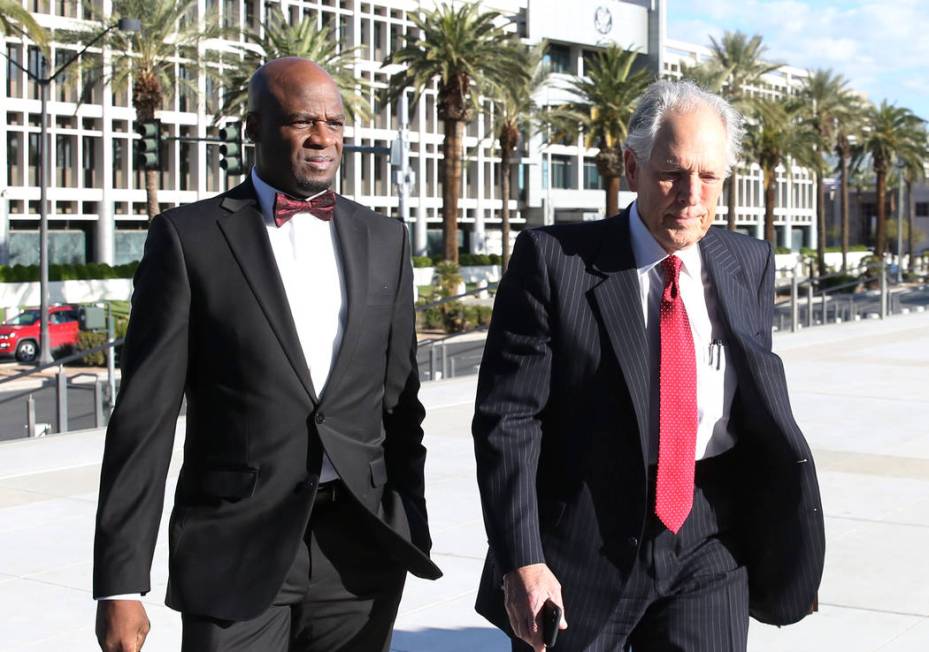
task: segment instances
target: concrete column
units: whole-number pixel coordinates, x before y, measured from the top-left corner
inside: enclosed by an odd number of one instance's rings
[[[416,160],[416,187],[417,191],[415,208],[414,255],[427,255],[428,250],[426,197],[427,171],[432,159],[426,157],[426,139],[427,133],[425,129],[426,113],[426,101],[422,98],[417,103],[414,110],[418,113],[417,122],[417,132],[419,144],[419,151]]]
[[[812,199],[811,205],[812,207],[812,219],[810,223],[810,227],[807,232],[809,237],[806,242],[807,246],[813,249],[816,249],[818,241],[818,221],[817,217],[818,211],[818,199],[815,184],[814,182],[811,193]]]
[[[9,180],[7,176],[7,147],[3,144],[7,143],[7,124],[6,111],[0,111],[0,264],[5,265],[9,263]],[[6,89],[8,63],[4,61],[0,68],[0,88]]]
[[[98,218],[96,228],[95,254],[96,262],[114,265],[115,257],[115,233],[113,178],[113,166],[112,91],[108,85],[102,85],[101,152],[102,170],[100,182],[100,199],[98,203]],[[102,61],[105,70],[110,70],[112,58],[109,47],[103,46],[102,51]],[[105,15],[112,15],[112,0],[104,0],[103,9]],[[131,146],[126,156],[132,156]]]
[[[196,143],[193,149],[196,164],[192,187],[196,190],[196,200],[206,199],[207,195],[207,180],[208,176],[207,161],[207,144],[201,140]],[[197,84],[198,91],[197,104],[197,110],[198,114],[195,137],[204,139],[210,121],[210,117],[203,117],[206,110],[206,80],[204,75],[199,74]],[[198,0],[197,7],[198,21],[202,23],[206,10],[205,0]],[[265,3],[259,3],[258,7],[260,19],[259,23],[262,27],[265,23]]]
[[[479,254],[485,252],[486,248],[485,219],[485,176],[484,172],[485,156],[485,149],[481,144],[485,136],[484,130],[485,124],[485,114],[483,110],[476,116],[478,131],[478,141],[476,161],[476,185],[477,191],[475,201],[475,212],[473,232],[471,240],[471,253]],[[463,196],[467,196],[466,187],[463,183]]]
[[[793,229],[792,225],[794,208],[792,191],[793,187],[792,180],[792,175],[785,165],[783,188],[785,195],[785,200],[782,236],[782,246],[793,249]],[[780,182],[778,190],[780,192]]]

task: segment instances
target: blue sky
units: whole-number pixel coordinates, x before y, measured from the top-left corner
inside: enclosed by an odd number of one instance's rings
[[[878,103],[884,99],[910,109],[925,119],[929,119],[929,0],[667,0],[667,30],[669,38],[705,45],[709,45],[709,35],[719,38],[726,30],[761,34],[768,49],[766,58],[802,68],[831,68],[849,79],[851,87],[866,94],[871,101]]]

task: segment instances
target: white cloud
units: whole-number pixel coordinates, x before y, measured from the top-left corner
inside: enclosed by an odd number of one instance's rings
[[[929,13],[924,0],[897,0],[893,2],[874,0],[668,0],[668,33],[671,38],[702,44],[708,44],[707,33],[717,36],[726,30],[740,30],[749,34],[761,34],[768,49],[768,58],[802,68],[831,68],[847,77],[853,86],[877,101],[884,98],[908,107],[924,115],[929,115],[929,42]]]

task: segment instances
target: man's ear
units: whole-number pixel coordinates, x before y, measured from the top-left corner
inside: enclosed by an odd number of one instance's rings
[[[623,152],[625,173],[630,190],[634,192],[639,191],[637,190],[639,171],[638,162],[632,150],[627,148]]]
[[[258,126],[258,116],[254,113],[247,113],[245,121],[245,136],[253,143],[259,142],[258,133],[259,133]]]

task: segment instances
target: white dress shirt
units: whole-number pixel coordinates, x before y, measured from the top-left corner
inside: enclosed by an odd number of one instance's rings
[[[275,196],[278,191],[262,180],[253,167],[251,176],[268,232],[272,250],[284,287],[313,384],[318,396],[323,394],[331,368],[342,342],[347,306],[347,297],[337,242],[337,235],[332,221],[323,221],[308,213],[297,213],[281,227],[276,226],[273,217]],[[320,476],[320,483],[334,480],[339,477],[325,451]],[[141,600],[141,594],[122,594],[98,598],[102,600]]]
[[[736,437],[729,427],[729,418],[736,387],[735,371],[730,362],[717,300],[712,281],[703,266],[702,256],[698,243],[674,253],[682,260],[679,288],[691,328],[696,359],[698,427],[696,442],[695,459],[709,458],[721,454],[735,445]],[[637,202],[632,204],[629,216],[631,243],[638,273],[643,314],[645,320],[650,362],[650,464],[657,461],[659,429],[659,361],[660,343],[659,310],[664,284],[664,277],[660,264],[668,255],[643,223],[638,211]]]
[[[278,228],[273,218],[275,196],[278,191],[261,179],[253,167],[251,177],[265,222],[272,250],[282,281],[314,388],[318,396],[323,396],[329,375],[342,341],[348,302],[334,222],[321,220],[309,213],[298,213]],[[320,483],[339,478],[328,456],[324,452]]]

